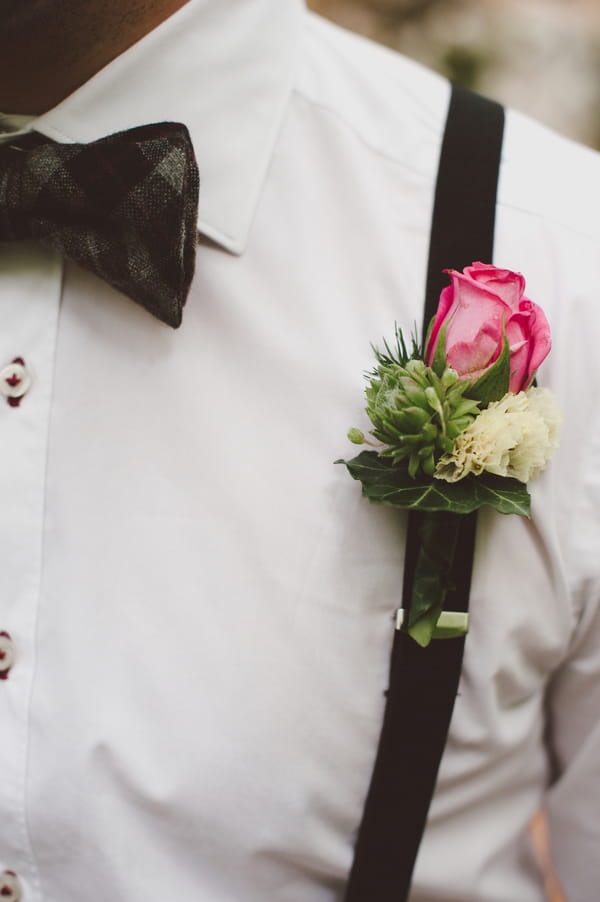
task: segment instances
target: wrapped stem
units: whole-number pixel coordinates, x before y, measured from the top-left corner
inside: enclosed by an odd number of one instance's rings
[[[446,511],[422,512],[418,531],[419,545],[413,579],[409,613],[405,628],[414,640],[423,647],[429,644],[441,613],[447,594],[453,587],[453,579],[452,574],[460,529],[464,516]]]

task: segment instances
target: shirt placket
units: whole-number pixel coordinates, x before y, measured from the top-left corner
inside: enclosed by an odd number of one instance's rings
[[[41,889],[27,826],[27,773],[29,710],[35,666],[35,638],[42,563],[42,543],[48,431],[62,274],[62,260],[52,251],[30,244],[0,244],[0,432],[2,449],[0,471],[0,541],[3,555],[0,575],[0,774],[0,896],[9,901],[42,902]]]

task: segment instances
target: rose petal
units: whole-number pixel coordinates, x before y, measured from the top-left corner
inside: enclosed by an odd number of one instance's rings
[[[521,390],[528,381],[529,365],[531,350],[529,342],[529,319],[527,314],[516,313],[506,322],[506,334],[510,350],[510,368],[509,391],[516,393]]]
[[[498,343],[495,337],[482,329],[474,341],[459,341],[452,344],[448,351],[447,357],[448,363],[459,375],[474,378],[489,366],[493,361],[493,357],[498,355]]]
[[[542,309],[537,305],[530,301],[532,308],[531,339],[533,345],[529,365],[529,372],[532,376],[551,350],[551,340],[550,327],[546,317]]]
[[[502,318],[510,313],[510,308],[497,298],[493,291],[488,290],[485,286],[466,278],[461,273],[453,273],[454,295],[454,304],[448,318],[447,347],[453,340],[468,341],[474,341],[485,324],[488,333],[494,330],[497,337],[501,340]]]
[[[426,352],[426,361],[430,366],[435,354],[438,336],[445,319],[453,303],[454,291],[453,286],[451,285],[443,289],[441,293],[437,311],[436,312],[428,345]]]
[[[486,286],[515,312],[519,309],[519,304],[522,298],[525,287],[525,279],[520,273],[498,268],[488,264],[474,263],[471,267],[467,267],[464,272],[478,282]]]

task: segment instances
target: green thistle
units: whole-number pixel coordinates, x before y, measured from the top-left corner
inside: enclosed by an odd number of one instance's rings
[[[436,461],[442,454],[451,452],[455,439],[472,421],[479,412],[479,402],[463,397],[464,393],[469,387],[469,383],[459,380],[455,371],[447,367],[439,375],[421,360],[407,353],[404,343],[399,341],[395,355],[386,345],[386,354],[377,353],[379,365],[370,375],[366,394],[367,404],[366,411],[374,427],[371,434],[386,446],[379,450],[380,456],[389,457],[396,463],[407,460],[409,475],[414,478],[421,469],[428,477],[433,475]],[[349,437],[355,443],[367,440],[358,430],[350,430]]]

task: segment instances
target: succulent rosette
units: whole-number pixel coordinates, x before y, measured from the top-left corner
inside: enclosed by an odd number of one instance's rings
[[[393,350],[386,341],[382,350],[374,349],[377,364],[367,378],[366,413],[372,426],[368,437],[356,427],[348,431],[350,441],[372,447],[345,463],[351,475],[362,483],[363,494],[371,501],[424,512],[421,559],[417,566],[409,621],[404,628],[422,645],[427,645],[433,635],[446,595],[445,572],[432,573],[440,545],[451,547],[455,537],[448,535],[449,523],[458,522],[447,514],[465,515],[487,504],[500,512],[530,516],[528,481],[541,473],[557,446],[562,415],[550,390],[535,386],[536,372],[551,349],[550,329],[544,311],[525,295],[525,280],[521,274],[487,264],[474,263],[462,272],[447,270],[451,284],[442,291],[437,311],[432,320],[422,349],[414,338],[409,350],[399,328]],[[446,554],[443,566],[448,570],[449,558]]]
[[[419,470],[430,476],[434,474],[437,457],[453,449],[455,439],[473,420],[479,409],[478,402],[464,397],[468,383],[460,381],[455,371],[446,367],[440,375],[420,360],[411,358],[404,366],[397,363],[381,364],[366,390],[367,406],[366,411],[373,425],[372,435],[385,444],[380,453],[396,462],[407,460],[409,474],[414,478]]]

